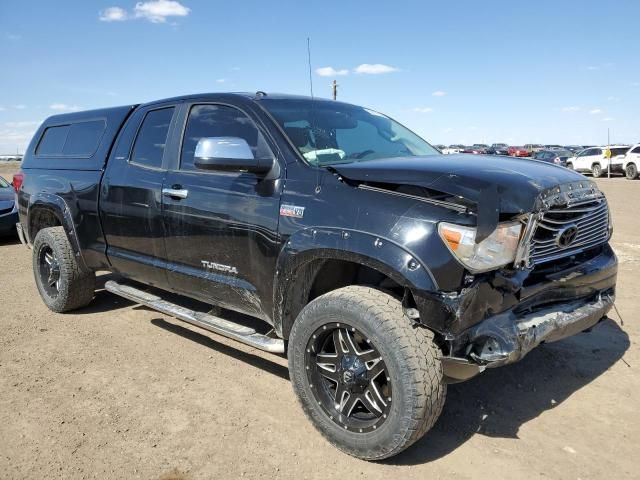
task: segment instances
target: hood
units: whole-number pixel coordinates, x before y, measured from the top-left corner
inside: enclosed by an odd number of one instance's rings
[[[477,205],[478,225],[478,240],[485,238],[492,233],[498,223],[500,214],[517,214],[535,211],[541,209],[543,200],[556,186],[579,182],[585,186],[593,184],[582,175],[562,167],[540,161],[481,155],[454,154],[445,156],[437,155],[418,157],[402,157],[341,164],[330,167],[349,181],[371,184],[385,184],[418,186],[434,191],[462,197]]]

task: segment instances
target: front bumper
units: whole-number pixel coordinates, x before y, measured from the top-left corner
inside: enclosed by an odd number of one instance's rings
[[[467,347],[467,356],[441,357],[445,377],[451,382],[465,381],[480,373],[486,368],[493,368],[519,361],[528,353],[542,343],[554,342],[590,329],[602,320],[607,319],[606,315],[613,306],[615,299],[613,292],[609,291],[598,295],[598,297],[589,302],[577,301],[541,310],[533,314],[518,317],[512,312],[501,314],[486,320],[469,332],[469,336],[472,340]]]
[[[516,291],[503,297],[503,302],[510,296],[512,303],[506,308],[499,308],[497,313],[489,315],[477,322],[471,322],[464,330],[449,336],[448,343],[449,350],[447,355],[441,358],[446,376],[452,381],[461,381],[472,377],[487,368],[493,368],[518,361],[542,342],[553,342],[589,329],[605,318],[614,303],[617,272],[617,260],[610,247],[606,244],[599,255],[572,267],[545,276],[537,282],[524,281]],[[491,295],[497,295],[496,289],[485,287],[492,292],[477,295],[474,303],[465,303],[475,313],[477,306],[486,305]],[[464,318],[464,310],[458,310],[458,318]]]

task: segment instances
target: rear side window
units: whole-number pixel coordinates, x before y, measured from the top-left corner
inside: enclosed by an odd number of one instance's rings
[[[36,153],[38,155],[61,155],[71,125],[64,125],[62,126],[50,127],[46,129],[38,145]]]
[[[630,152],[636,154],[640,154],[640,146],[639,146],[635,148]]]
[[[36,155],[79,157],[89,157],[94,154],[98,147],[101,139],[106,127],[106,123],[103,119],[94,121],[80,122],[72,124],[50,127],[46,129],[38,145]]]
[[[148,111],[143,121],[135,142],[130,162],[154,168],[161,168],[163,156],[167,139],[169,128],[175,107],[170,107],[157,110]]]
[[[69,129],[68,135],[63,150],[63,155],[74,156],[91,156],[97,149],[107,124],[102,120],[97,120],[72,124]]]
[[[616,156],[626,154],[629,149],[628,147],[625,147],[621,148],[611,148],[611,156],[614,157]]]

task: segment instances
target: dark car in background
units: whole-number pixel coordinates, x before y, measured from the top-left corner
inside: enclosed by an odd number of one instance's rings
[[[563,149],[571,152],[575,154],[576,153],[584,149],[583,148],[583,147],[579,145],[569,145],[562,147]]]
[[[0,177],[0,237],[15,232],[15,226],[18,221],[18,215],[15,200],[15,192],[12,185],[1,176]]]
[[[553,148],[555,149],[542,150],[534,153],[531,158],[533,159],[555,164],[561,166],[566,167],[567,160],[573,156],[573,152],[566,150],[562,150]]]
[[[472,146],[466,146],[462,149],[461,153],[468,154],[472,154],[476,155],[484,153],[483,152],[481,149],[475,148]]]
[[[497,155],[508,155],[508,151],[509,147],[507,144],[503,143],[495,143],[486,149],[486,153],[488,154]]]

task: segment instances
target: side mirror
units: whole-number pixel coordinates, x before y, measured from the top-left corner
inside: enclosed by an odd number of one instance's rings
[[[206,137],[200,139],[197,144],[194,155],[194,166],[199,169],[206,170],[217,170],[231,172],[249,172],[259,174],[263,174],[269,172],[273,165],[273,159],[256,159],[251,149],[248,144],[244,139],[237,137]]]

